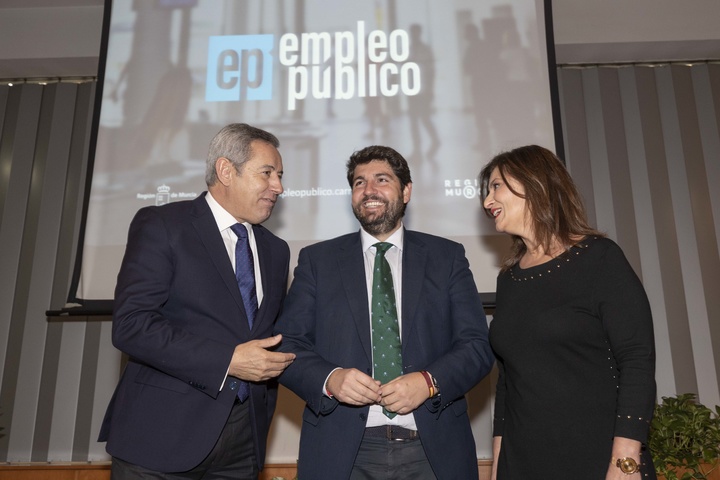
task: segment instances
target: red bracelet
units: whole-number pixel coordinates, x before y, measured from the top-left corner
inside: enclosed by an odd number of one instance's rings
[[[422,374],[426,381],[429,391],[429,398],[432,398],[434,395],[434,387],[431,375],[428,371],[424,370],[419,372]]]

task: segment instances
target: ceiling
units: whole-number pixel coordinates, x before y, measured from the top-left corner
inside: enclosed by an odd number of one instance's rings
[[[52,8],[78,6],[102,6],[105,0],[0,0],[0,8]]]
[[[720,60],[720,28],[716,25],[720,15],[720,0],[693,0],[691,9],[686,3],[675,0],[604,0],[600,2],[573,0],[552,0],[556,59],[559,64],[577,64],[709,60]],[[97,73],[104,0],[0,0],[0,78],[19,78],[93,76]]]

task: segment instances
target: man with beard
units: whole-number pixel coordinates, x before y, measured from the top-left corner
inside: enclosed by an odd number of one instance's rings
[[[478,479],[476,452],[464,395],[487,374],[493,363],[482,305],[462,245],[445,239],[404,229],[402,219],[413,187],[406,159],[390,147],[370,146],[354,153],[347,162],[347,177],[352,189],[352,206],[362,230],[304,248],[300,253],[294,279],[275,330],[284,337],[280,350],[296,354],[296,359],[278,379],[307,403],[303,415],[298,466],[298,478],[315,480],[372,479]]]

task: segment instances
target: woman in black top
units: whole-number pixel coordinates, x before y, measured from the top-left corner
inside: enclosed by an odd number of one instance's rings
[[[625,480],[656,479],[649,453],[644,447],[656,398],[654,342],[651,311],[644,289],[618,245],[588,225],[581,198],[562,162],[549,150],[533,145],[499,154],[480,172],[483,205],[487,214],[494,220],[497,231],[512,235],[511,253],[504,262],[497,281],[496,310],[490,328],[490,341],[498,359],[499,373],[494,413],[493,480],[565,479],[570,480]]]

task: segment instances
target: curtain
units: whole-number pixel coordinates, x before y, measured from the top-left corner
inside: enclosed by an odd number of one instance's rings
[[[558,69],[561,111],[567,166],[583,194],[591,219],[597,227],[619,243],[646,288],[653,311],[657,353],[658,397],[687,392],[698,393],[700,401],[710,406],[719,404],[720,344],[720,262],[718,239],[720,235],[720,63],[562,67]]]

